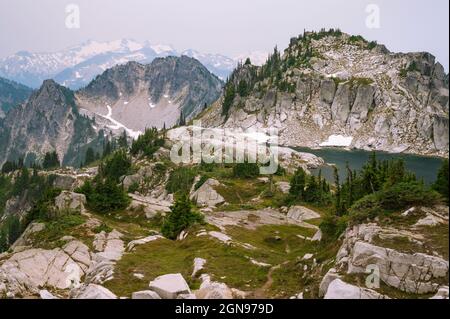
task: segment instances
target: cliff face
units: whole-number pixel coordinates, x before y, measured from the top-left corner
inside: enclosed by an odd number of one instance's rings
[[[26,103],[11,110],[0,124],[0,163],[9,159],[16,160],[20,157],[25,157],[25,161],[29,163],[41,158],[44,153],[56,150],[61,160],[66,164],[75,164],[80,162],[80,150],[84,149],[98,137],[92,126],[92,122],[78,113],[75,103],[73,92],[57,84],[52,79],[44,82],[42,87],[32,95]]]
[[[28,164],[42,158],[43,154],[56,150],[63,164],[77,166],[83,161],[87,148],[91,147],[96,151],[101,151],[103,142],[108,134],[120,134],[125,131],[132,137],[136,137],[148,127],[169,127],[186,120],[200,112],[206,106],[219,98],[223,83],[196,60],[188,57],[170,57],[162,59],[157,59],[147,66],[133,62],[107,70],[84,89],[76,92],[59,85],[52,80],[45,81],[40,89],[33,94],[26,103],[11,110],[0,123],[0,165],[7,160],[15,160],[24,156]]]
[[[282,56],[277,51],[263,67],[244,65],[237,69],[231,79],[235,94],[228,112],[223,112],[222,103],[218,103],[207,113],[202,116],[203,125],[247,128],[276,127],[281,131],[281,143],[293,146],[306,146],[315,147],[327,141],[332,134],[352,137],[350,146],[363,149],[438,155],[448,155],[449,142],[448,137],[448,125],[449,95],[448,78],[442,65],[429,53],[391,53],[384,46],[368,42],[360,37],[351,36],[335,31],[324,31],[319,33],[307,33],[293,40]]]
[[[133,62],[112,68],[98,77],[85,88],[77,93],[78,103],[82,109],[92,115],[103,119],[108,111],[107,107],[111,107],[111,116],[116,120],[131,130],[143,132],[145,128],[155,126],[161,128],[165,125],[169,127],[178,124],[181,117],[188,119],[198,114],[205,107],[218,99],[222,90],[222,82],[208,71],[201,63],[194,59],[183,56],[181,57],[156,58],[151,64],[145,65]]]

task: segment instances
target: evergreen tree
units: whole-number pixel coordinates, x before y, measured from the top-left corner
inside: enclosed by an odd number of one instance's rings
[[[58,155],[55,150],[52,152],[47,152],[44,157],[43,163],[42,165],[43,169],[52,169],[59,168],[61,165]]]
[[[260,173],[260,170],[258,164],[254,163],[245,162],[243,163],[237,163],[233,168],[233,173],[235,177],[248,179],[257,177]]]
[[[112,146],[111,142],[108,139],[104,145],[103,150],[103,155],[102,153],[103,158],[104,158],[111,154],[113,149]]]
[[[7,251],[9,246],[8,241],[6,230],[2,229],[0,229],[0,253]]]
[[[85,159],[85,165],[88,165],[92,163],[96,160],[94,150],[90,147],[89,147],[86,152]]]
[[[133,141],[131,148],[130,153],[135,156],[141,154],[145,156],[151,157],[158,149],[164,145],[164,137],[160,137],[159,131],[155,128],[146,129],[144,134],[140,135],[137,140]],[[164,132],[166,132],[165,130],[164,128]]]
[[[179,122],[179,126],[184,126],[186,125],[186,121],[185,117],[183,113],[183,111],[181,111],[180,116]]]
[[[304,193],[304,200],[309,203],[317,203],[321,202],[321,192],[320,185],[317,181],[315,176],[314,175],[310,175],[307,180],[307,184]]]
[[[125,150],[122,149],[117,151],[106,161],[100,165],[100,173],[103,178],[107,178],[112,180],[118,184],[120,178],[128,173],[130,169],[132,164],[131,159],[127,154]]]
[[[346,163],[347,177],[347,205],[345,206],[349,207],[353,204],[354,200],[354,191],[353,174],[352,170],[351,170],[348,162]]]
[[[120,148],[128,149],[128,138],[125,129],[119,138],[117,143],[119,148]]]
[[[303,200],[304,199],[304,195],[306,183],[306,174],[303,168],[299,167],[301,168],[298,168],[291,180],[290,185],[290,191],[289,191],[292,198],[299,200]]]
[[[245,80],[241,80],[239,83],[238,88],[238,94],[242,97],[246,97],[248,94],[248,85],[246,81]]]
[[[439,171],[437,176],[437,180],[435,182],[432,186],[432,188],[443,196],[446,200],[447,204],[449,203],[449,160],[445,159]]]
[[[235,90],[234,85],[230,80],[226,85],[224,98],[222,106],[222,115],[224,116],[228,116],[229,112],[235,98],[236,93]]]
[[[30,180],[30,176],[29,171],[26,167],[23,167],[17,177],[13,187],[12,193],[13,197],[21,194],[28,188]]]
[[[162,234],[169,239],[175,240],[182,231],[197,223],[203,223],[203,216],[192,210],[192,205],[187,194],[184,194],[178,198],[165,219],[161,229]]]
[[[8,241],[9,245],[11,245],[20,237],[21,233],[21,226],[19,218],[16,216],[12,216],[8,221]]]
[[[335,210],[338,216],[343,214],[342,199],[341,187],[339,175],[339,172],[336,166],[334,166],[334,177],[335,183],[334,181],[335,187]]]

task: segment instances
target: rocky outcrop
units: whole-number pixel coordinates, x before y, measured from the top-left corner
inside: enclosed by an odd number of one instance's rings
[[[52,250],[34,249],[27,250],[14,254],[1,264],[0,269],[0,286],[5,291],[0,291],[0,295],[7,293],[14,296],[28,296],[39,293],[42,288],[63,289],[68,289],[80,286],[81,278],[87,273],[91,260],[91,256],[88,247],[79,241],[71,241],[62,248],[57,248]]]
[[[226,284],[212,281],[209,275],[205,274],[201,276],[202,283],[199,290],[195,292],[197,299],[233,299],[233,292]]]
[[[225,202],[225,199],[213,188],[222,185],[217,180],[213,179],[209,179],[192,194],[190,197],[198,206],[203,207],[214,207]]]
[[[60,211],[68,211],[66,210],[72,211],[83,212],[85,211],[86,197],[85,195],[71,192],[67,191],[63,191],[62,193],[55,198],[55,204],[56,208]]]
[[[275,128],[279,130],[281,145],[317,147],[334,135],[352,137],[351,144],[346,146],[360,149],[448,156],[449,87],[443,66],[429,53],[392,54],[380,44],[370,49],[368,42],[361,39],[355,42],[353,37],[346,34],[338,35],[322,32],[318,33],[306,33],[291,43],[281,56],[281,77],[278,86],[270,80],[271,75],[261,76],[262,68],[253,70],[257,75],[247,82],[252,89],[245,97],[236,96],[227,116],[222,116],[221,103],[214,104],[211,110],[202,117],[203,126],[247,129],[249,127],[254,129]],[[233,82],[238,84],[242,73],[238,70],[233,73]],[[305,57],[304,51],[312,51],[313,57]]]
[[[129,209],[133,211],[142,210],[145,214],[146,218],[150,219],[153,218],[159,214],[165,215],[166,213],[170,212],[170,208],[172,205],[172,201],[163,200],[151,197],[146,197],[134,194],[129,194],[132,200],[130,204]]]
[[[424,294],[436,292],[440,286],[440,281],[448,276],[449,262],[441,258],[421,253],[403,253],[393,249],[378,246],[372,243],[374,237],[391,238],[409,236],[416,241],[414,234],[403,231],[387,230],[374,224],[368,224],[366,225],[359,225],[347,230],[344,241],[337,255],[337,264],[342,268],[346,270],[348,274],[363,274],[367,272],[368,267],[376,267],[380,274],[380,278],[385,284],[410,294]]]
[[[33,234],[37,233],[45,229],[45,224],[43,223],[31,223],[11,247],[12,250],[14,251],[17,247],[21,247],[28,246],[32,245],[32,238]]]
[[[313,219],[316,219],[322,217],[317,213],[307,208],[302,206],[292,206],[289,210],[287,216],[290,219],[292,219],[296,221],[301,222]]]
[[[191,290],[185,280],[181,274],[169,274],[158,277],[154,280],[150,282],[149,286],[150,290],[155,292],[163,299],[176,299],[180,295],[187,294],[191,294]]]
[[[338,86],[335,98],[334,97],[333,103],[331,107],[332,120],[338,124],[345,125],[347,121],[348,117],[350,113],[351,107],[350,84],[343,83]]]
[[[205,259],[201,258],[196,258],[194,259],[193,272],[191,276],[193,278],[197,277],[199,273],[203,270],[205,265],[207,261]]]
[[[95,253],[92,254],[92,262],[87,270],[84,282],[87,284],[101,284],[112,279],[116,262],[121,259],[123,254],[125,251],[125,246],[123,240],[121,239],[123,235],[114,229],[111,233],[106,233],[103,231],[95,235],[93,246]]]
[[[352,274],[359,273],[365,273],[368,265],[375,265],[379,267],[381,280],[388,285],[409,293],[422,294],[434,292],[439,288],[439,284],[432,281],[443,277],[444,279],[448,274],[448,262],[440,258],[418,253],[413,255],[400,253],[391,249],[376,246],[362,242],[356,242],[351,253],[348,265],[348,273]]]
[[[133,251],[134,248],[140,245],[142,245],[146,244],[150,242],[157,241],[155,240],[165,238],[159,235],[152,235],[154,236],[150,236],[143,238],[134,240],[128,243],[127,247],[127,251]]]
[[[329,285],[335,280],[341,277],[336,270],[337,269],[331,268],[326,274],[323,278],[320,284],[319,291],[319,296],[320,298],[324,297],[328,290]]]
[[[335,279],[329,284],[328,289],[323,299],[386,299],[388,298],[370,289],[362,288],[352,285],[346,283],[339,279]]]
[[[149,290],[145,290],[147,291],[141,291],[132,293],[132,295],[131,299],[139,299],[137,300],[149,299],[153,300],[157,299],[161,299],[161,298],[156,292]]]
[[[82,287],[72,292],[72,294],[71,298],[74,299],[117,299],[117,296],[114,294],[109,290],[102,286],[93,284],[89,284]]]

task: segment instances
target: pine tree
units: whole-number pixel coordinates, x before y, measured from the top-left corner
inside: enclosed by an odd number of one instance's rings
[[[248,86],[246,81],[245,80],[241,80],[239,83],[238,88],[238,94],[242,97],[246,97],[248,94]]]
[[[165,237],[170,239],[175,240],[181,232],[196,223],[202,223],[203,221],[202,215],[197,213],[192,210],[192,204],[187,194],[184,193],[178,198],[168,214],[162,226],[161,231]]]
[[[228,116],[229,112],[235,98],[236,93],[235,90],[234,85],[230,80],[226,85],[224,99],[222,105],[222,115],[224,116]]]
[[[304,195],[306,183],[306,174],[303,168],[300,167],[295,173],[291,180],[290,185],[290,195],[294,198],[298,200],[302,200],[304,199]]]
[[[103,158],[104,158],[112,153],[112,145],[110,141],[108,140],[107,140],[104,146],[103,151],[103,155],[102,153]]]
[[[353,204],[354,200],[354,191],[353,178],[353,174],[352,170],[351,170],[348,162],[346,163],[347,177],[347,207],[349,207]]]
[[[8,222],[8,239],[9,245],[11,245],[20,237],[21,233],[21,226],[19,218],[16,216],[12,216]]]
[[[335,189],[336,187],[335,194],[335,210],[337,214],[338,215],[342,215],[343,211],[342,202],[342,198],[341,187],[340,183],[339,172],[336,166],[334,166],[334,171]]]
[[[179,126],[184,126],[186,125],[186,121],[185,117],[183,113],[183,111],[181,111],[180,116],[179,122]]]
[[[6,230],[2,229],[0,229],[0,253],[5,252],[8,248],[9,247],[8,243],[8,239],[7,235]]]
[[[43,169],[52,169],[57,168],[61,166],[58,155],[55,150],[52,152],[48,152],[45,154],[42,166],[43,166]]]
[[[304,193],[304,199],[306,202],[313,203],[317,203],[321,201],[321,199],[320,188],[314,175],[310,175],[312,176],[309,176],[307,184]]]
[[[119,148],[129,149],[128,148],[128,139],[127,134],[125,129],[119,138],[117,143],[118,143]]]
[[[89,147],[86,152],[85,159],[85,165],[88,165],[94,162],[95,161],[95,157],[94,150],[90,147]]]
[[[443,196],[446,200],[447,204],[449,203],[449,160],[445,159],[438,173],[437,179],[435,183],[432,186],[432,188]]]

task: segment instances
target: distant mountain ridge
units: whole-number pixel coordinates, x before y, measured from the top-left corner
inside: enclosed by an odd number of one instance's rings
[[[91,148],[100,153],[105,141],[112,135],[119,135],[125,131],[128,136],[135,138],[149,127],[168,128],[196,115],[220,97],[224,83],[216,76],[210,73],[199,61],[185,56],[179,57],[171,57],[157,58],[151,63],[145,65],[135,62],[119,65],[105,71],[83,89],[74,91],[58,84],[53,80],[46,80],[40,88],[32,94],[28,101],[10,110],[4,119],[0,119],[0,165],[6,161],[24,158],[26,163],[32,163],[36,160],[40,161],[46,152],[56,151],[64,165],[79,166],[84,160],[87,148]]]
[[[22,51],[0,60],[0,76],[13,80],[33,88],[38,88],[45,79],[51,78],[60,84],[73,89],[78,89],[85,86],[98,75],[111,67],[133,61],[145,64],[152,62],[156,57],[179,56],[184,55],[195,58],[207,67],[209,71],[224,80],[229,76],[236,66],[239,60],[243,60],[248,56],[252,57],[252,53],[250,53],[233,58],[218,54],[207,54],[192,50],[178,51],[169,45],[160,44],[156,45],[146,42],[142,43],[132,40],[125,39],[107,42],[88,41],[80,45],[56,52],[44,53],[34,53]],[[255,64],[262,63],[264,53],[258,52],[254,54]]]
[[[32,93],[32,89],[18,83],[0,77],[0,118],[4,117],[7,112],[12,108],[25,101]]]

